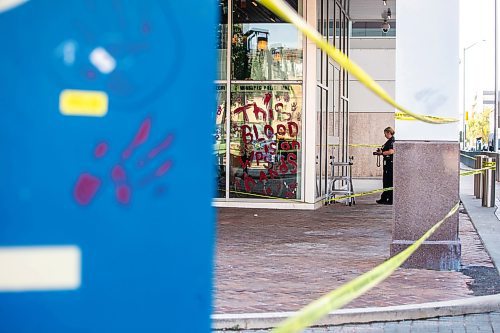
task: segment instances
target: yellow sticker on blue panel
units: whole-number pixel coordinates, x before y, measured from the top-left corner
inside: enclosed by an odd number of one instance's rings
[[[59,97],[59,107],[60,111],[63,115],[74,116],[101,117],[106,116],[108,109],[108,96],[105,92],[99,91],[73,90],[66,89],[62,91]]]

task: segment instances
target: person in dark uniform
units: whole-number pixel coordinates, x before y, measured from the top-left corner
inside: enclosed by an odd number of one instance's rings
[[[386,143],[384,144],[382,148],[377,150],[377,154],[383,156],[383,188],[393,187],[393,166],[394,144],[395,139],[394,136],[395,132],[392,127],[388,127],[384,129],[384,134],[387,139]],[[375,202],[379,204],[383,204],[392,205],[393,201],[393,190],[382,192],[381,198]]]

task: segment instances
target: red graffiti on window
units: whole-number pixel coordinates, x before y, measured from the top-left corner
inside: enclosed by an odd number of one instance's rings
[[[231,130],[232,142],[239,142],[239,153],[236,153],[234,162],[236,167],[232,176],[232,183],[236,192],[246,192],[250,195],[254,194],[272,197],[289,198],[297,198],[298,192],[297,174],[299,171],[298,160],[300,152],[300,115],[297,111],[298,107],[297,102],[292,100],[288,92],[280,93],[265,92],[258,106],[256,100],[245,103],[240,100],[236,101],[237,106],[233,110],[233,115],[238,116],[238,120],[233,119]]]

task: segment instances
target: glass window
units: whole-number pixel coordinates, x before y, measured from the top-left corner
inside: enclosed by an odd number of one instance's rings
[[[216,112],[214,116],[216,124],[215,126],[214,141],[214,152],[216,171],[216,190],[217,188],[216,197],[219,198],[225,198],[226,178],[226,123],[227,125],[226,116],[226,100],[227,94],[226,89],[226,85],[216,85],[216,97],[217,99]]]
[[[228,9],[228,0],[224,0],[219,2],[219,12],[220,21],[217,27],[216,39],[217,59],[217,71],[216,76],[217,80],[227,80],[227,34],[228,23],[227,25],[228,17],[227,13]]]
[[[302,101],[302,85],[233,84],[231,88],[231,107],[230,150],[230,198],[255,198],[270,197],[294,199],[300,199],[301,191],[302,129],[301,125]]]
[[[340,43],[341,29],[340,18],[343,14],[339,6],[337,5],[336,4],[335,17],[335,45],[334,45],[336,48],[340,49]]]
[[[237,80],[302,80],[302,36],[292,24],[284,22],[255,1],[245,0],[236,0],[233,5],[233,20],[231,44],[232,50],[232,79]],[[288,0],[289,4],[296,10],[300,7],[298,1]]]
[[[316,3],[316,14],[317,26],[316,28],[319,33],[322,33],[322,0],[317,0]]]
[[[328,31],[329,43],[333,45],[334,43],[335,33],[334,28],[335,8],[335,2],[330,2],[328,8]]]
[[[384,33],[382,30],[382,22],[354,22],[352,25],[352,37],[396,37],[396,22],[390,20],[390,28],[388,32]]]

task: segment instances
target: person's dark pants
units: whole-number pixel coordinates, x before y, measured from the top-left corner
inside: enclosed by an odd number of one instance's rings
[[[384,161],[383,172],[383,188],[393,187],[393,165],[392,161]],[[382,192],[381,199],[384,203],[385,202],[392,204],[393,200],[393,192],[392,190],[390,191],[386,191]]]

